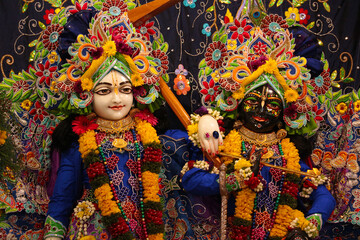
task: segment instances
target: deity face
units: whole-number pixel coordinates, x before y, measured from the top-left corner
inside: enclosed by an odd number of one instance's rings
[[[268,85],[264,85],[248,93],[244,98],[242,102],[239,107],[240,117],[245,127],[255,132],[265,133],[267,132],[276,131],[278,123],[282,120],[282,116],[283,108],[282,101],[277,93]]]
[[[131,108],[133,103],[133,99],[132,86],[130,81],[122,74],[116,70],[112,70],[96,85],[93,91],[94,92],[93,107],[94,112],[100,117],[109,120],[113,120],[115,121],[120,120],[127,116]]]

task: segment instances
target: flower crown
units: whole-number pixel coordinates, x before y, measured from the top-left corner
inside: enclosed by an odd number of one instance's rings
[[[238,106],[247,93],[263,85],[268,84],[275,90],[282,100],[285,111],[284,118],[288,132],[295,132],[303,134],[313,134],[318,127],[320,122],[312,110],[319,102],[313,90],[312,84],[314,80],[310,73],[310,67],[305,57],[295,56],[295,33],[290,32],[295,30],[289,28],[293,23],[287,21],[278,15],[266,15],[255,24],[250,19],[247,13],[231,21],[232,17],[226,16],[222,27],[212,35],[212,42],[207,47],[204,58],[199,62],[199,78],[200,84],[203,89],[202,104],[206,106],[212,106],[221,111],[224,117],[235,118]],[[213,86],[211,90],[209,86]]]

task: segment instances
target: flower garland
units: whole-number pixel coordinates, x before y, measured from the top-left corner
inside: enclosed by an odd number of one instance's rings
[[[258,213],[256,209],[257,203],[257,193],[261,192],[263,188],[262,183],[262,177],[255,179],[253,174],[250,169],[251,163],[244,158],[241,158],[236,161],[227,165],[227,171],[235,171],[239,181],[243,181],[247,187],[236,193],[235,212],[234,218],[232,221],[232,230],[229,236],[233,239],[242,239],[245,235],[260,236],[265,239],[269,236],[271,240],[285,237],[288,231],[293,228],[298,227],[305,231],[311,237],[316,236],[318,233],[316,226],[306,219],[303,213],[295,209],[296,207],[297,194],[299,190],[298,182],[300,182],[300,178],[293,174],[287,174],[276,169],[271,169],[271,174],[281,182],[278,196],[274,199],[278,205],[276,206],[273,214],[269,215],[270,220],[267,224],[266,231],[271,230],[267,233],[259,231],[253,232],[254,220],[259,221],[256,217]],[[283,161],[283,166],[295,170],[300,170],[299,157],[298,151],[293,143],[288,139],[283,139],[279,144],[279,151]],[[218,147],[224,152],[235,155],[240,155],[246,153],[245,148],[245,143],[238,131],[232,130],[224,140],[223,146]],[[250,179],[252,183],[249,183]]]
[[[85,167],[89,177],[91,186],[94,190],[94,195],[98,202],[98,207],[103,217],[103,222],[113,239],[132,239],[133,237],[128,224],[129,220],[121,206],[120,201],[114,193],[114,187],[108,172],[108,167],[101,146],[96,144],[96,131],[97,125],[93,119],[91,121],[84,116],[78,116],[73,123],[73,129],[75,133],[79,134],[79,150],[83,159]],[[155,240],[163,238],[162,206],[158,194],[159,190],[158,181],[158,174],[160,170],[161,158],[161,145],[155,129],[146,121],[139,118],[135,118],[135,127],[136,131],[132,129],[137,159],[137,168],[142,170],[136,172],[139,180],[140,192],[144,196],[140,196],[141,222],[143,225],[145,239]],[[136,132],[140,137],[141,141],[144,147],[144,156],[142,160],[140,151],[138,146],[139,142],[136,137]]]

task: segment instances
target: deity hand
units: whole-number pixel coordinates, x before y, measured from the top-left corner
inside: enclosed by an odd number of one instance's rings
[[[200,142],[202,149],[213,155],[217,154],[218,152],[218,146],[223,144],[223,140],[219,127],[217,120],[210,115],[205,115],[200,118],[198,125],[198,133]]]
[[[298,228],[296,228],[289,231],[289,232],[285,239],[286,240],[310,240],[310,239],[306,232]]]
[[[63,238],[57,237],[47,237],[49,238],[45,238],[45,240],[60,240]]]

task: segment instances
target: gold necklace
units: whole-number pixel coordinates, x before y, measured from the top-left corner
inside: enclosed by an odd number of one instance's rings
[[[276,144],[278,144],[286,135],[280,129],[278,133],[273,132],[269,133],[257,133],[250,130],[243,126],[238,130],[238,131],[242,139],[243,140],[252,144],[259,146],[270,146]]]
[[[120,134],[133,128],[134,128],[135,124],[135,122],[132,116],[128,115],[126,117],[120,120],[115,121],[111,120],[107,120],[99,117],[97,118],[96,123],[99,125],[98,130],[106,133],[115,134],[119,135]]]

